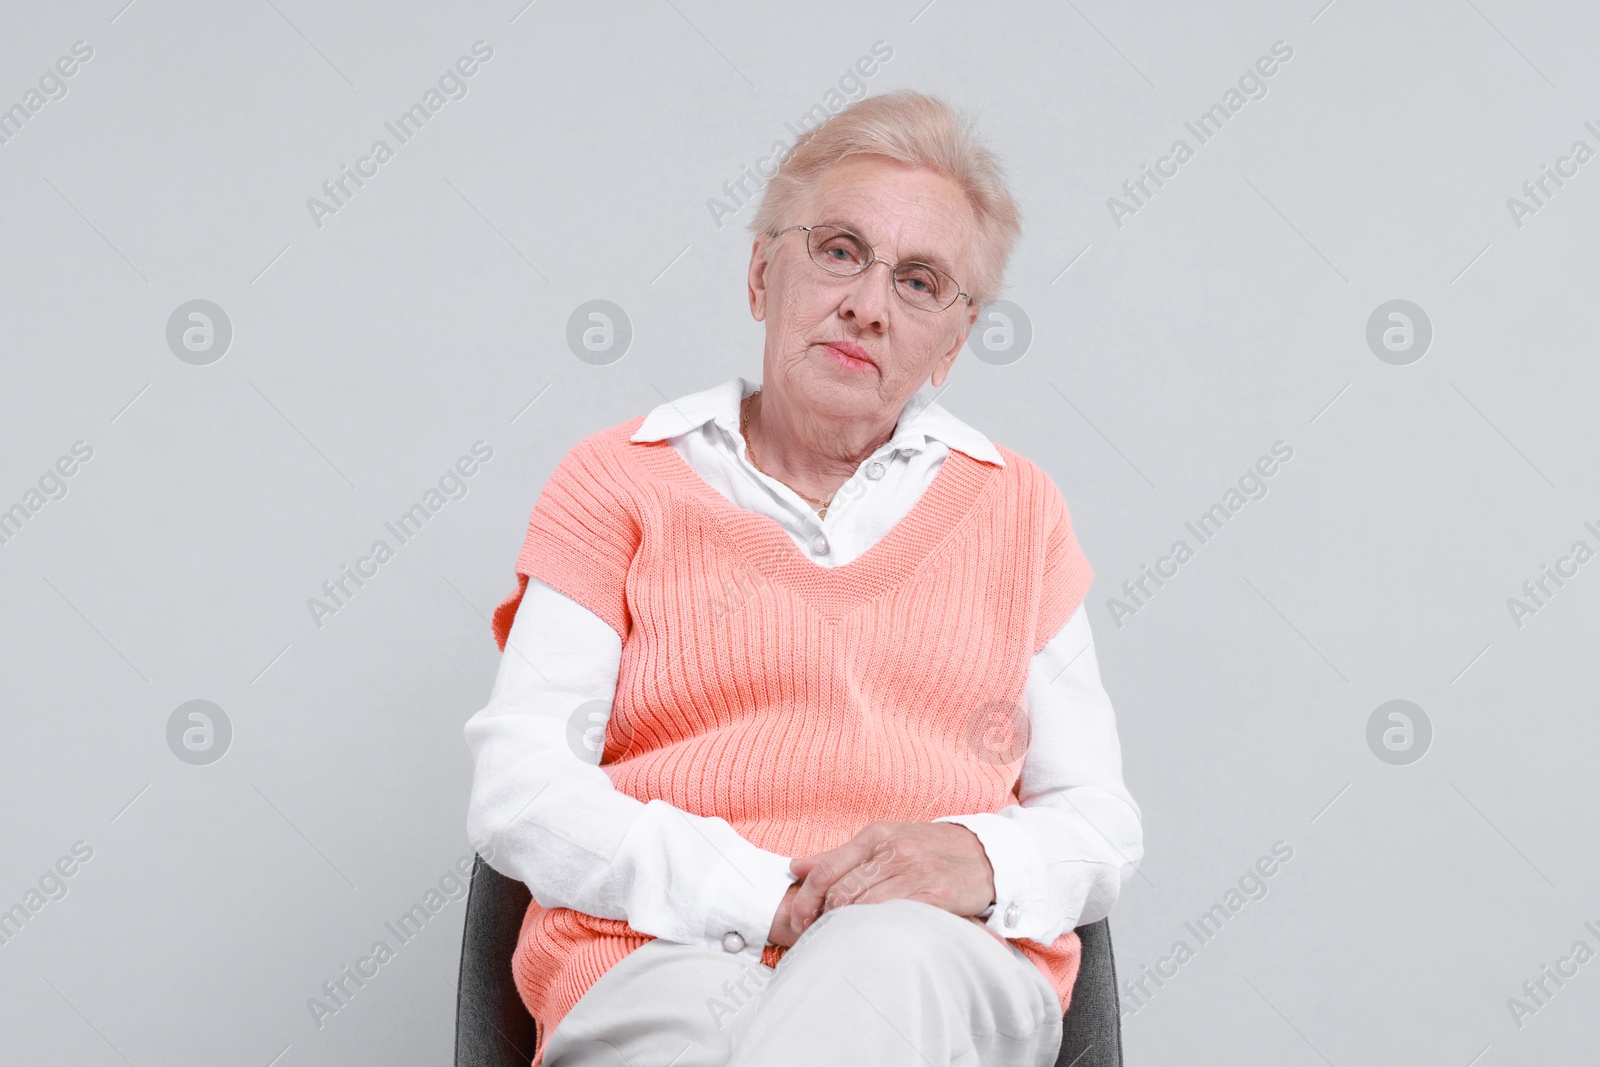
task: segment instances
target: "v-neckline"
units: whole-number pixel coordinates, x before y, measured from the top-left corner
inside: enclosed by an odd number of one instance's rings
[[[684,489],[707,508],[722,531],[741,552],[747,565],[779,582],[807,591],[807,600],[822,599],[837,609],[847,610],[894,587],[920,568],[963,522],[999,469],[951,447],[933,479],[910,508],[883,536],[855,559],[836,567],[824,567],[809,559],[774,517],[735,505],[700,475],[668,440],[628,443],[649,470]],[[627,427],[627,437],[643,423],[642,415]]]

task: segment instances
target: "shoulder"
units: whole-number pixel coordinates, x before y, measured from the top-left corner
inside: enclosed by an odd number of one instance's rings
[[[630,451],[642,446],[629,441],[631,436],[643,421],[643,416],[635,416],[629,420],[587,435],[571,446],[550,474],[548,484],[576,483],[591,491],[621,492],[635,478],[634,465],[630,460]]]
[[[1058,511],[1065,513],[1066,509],[1065,499],[1058,486],[1044,469],[1020,454],[995,441],[994,447],[1004,461],[1004,466],[1001,470],[1002,477],[1014,486],[1021,502],[1032,505],[1035,509],[1048,513]]]
[[[1079,545],[1063,494],[1046,472],[1038,465],[999,444],[994,445],[1006,463],[1003,472],[1010,487],[1009,498],[1015,502],[1018,536],[1025,541],[1035,562],[1040,599],[1039,615],[1032,648],[1036,655],[1062,627],[1080,605],[1093,577],[1093,570]]]
[[[580,439],[568,452],[568,456],[584,457],[625,454],[633,444],[630,439],[644,421],[645,416],[637,415],[625,421],[594,432]]]

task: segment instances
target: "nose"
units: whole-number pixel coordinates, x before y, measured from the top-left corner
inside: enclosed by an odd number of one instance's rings
[[[860,329],[882,331],[888,305],[896,298],[893,292],[893,267],[882,259],[876,259],[866,269],[850,280],[839,309],[841,317],[854,322]],[[874,269],[880,265],[886,267],[881,275]]]

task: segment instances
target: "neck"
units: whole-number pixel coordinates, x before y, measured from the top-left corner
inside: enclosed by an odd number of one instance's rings
[[[890,439],[898,422],[899,412],[884,425],[881,420],[865,421],[856,417],[833,419],[808,414],[774,396],[775,403],[768,404],[770,387],[764,386],[749,398],[747,437],[763,471],[807,497],[826,500],[853,475],[863,461]]]

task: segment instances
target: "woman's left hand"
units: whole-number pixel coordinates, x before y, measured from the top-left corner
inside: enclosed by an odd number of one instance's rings
[[[791,859],[790,871],[804,879],[790,909],[797,938],[822,912],[851,903],[871,903],[902,898],[924,901],[963,917],[975,916],[994,900],[993,871],[978,836],[956,823],[919,823],[878,820],[869,824],[850,840],[833,849],[808,857]]]

